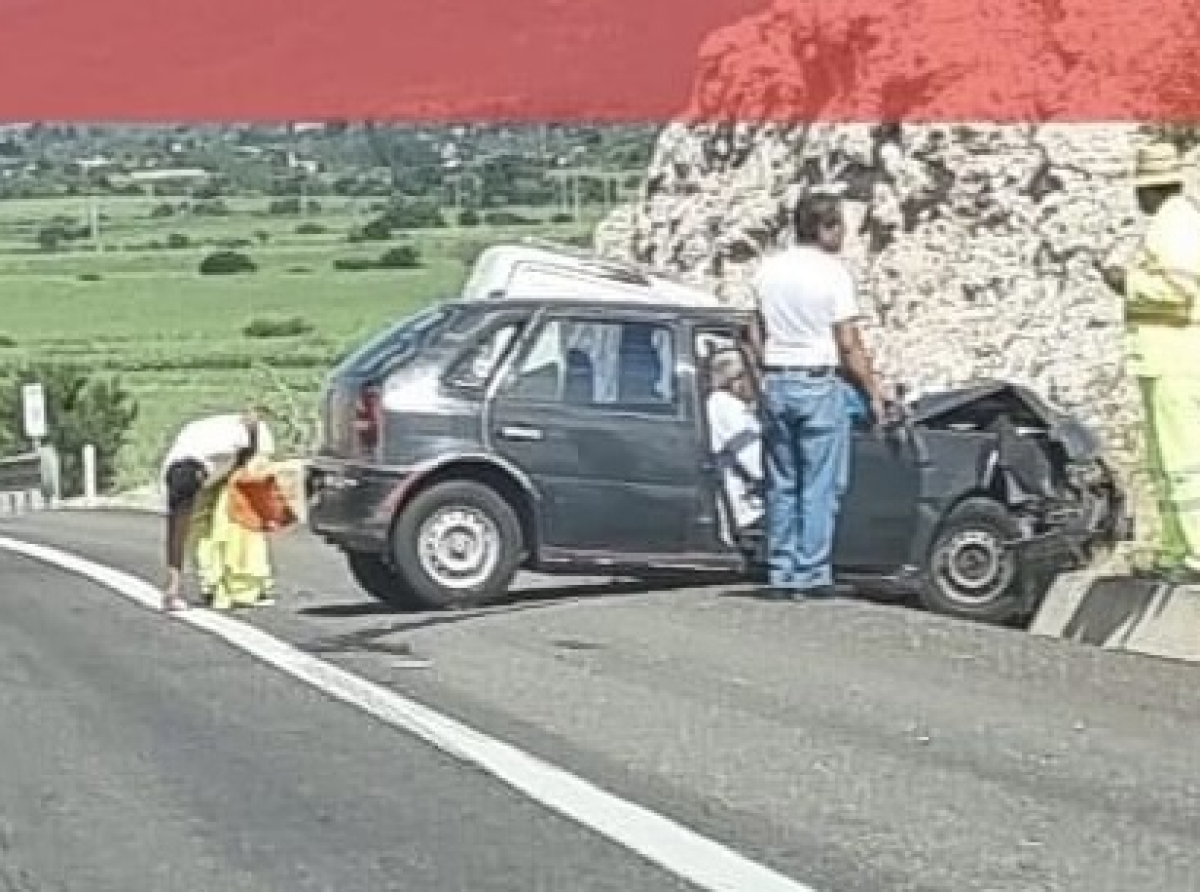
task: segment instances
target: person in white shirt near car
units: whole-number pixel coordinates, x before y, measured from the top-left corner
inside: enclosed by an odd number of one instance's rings
[[[185,549],[191,527],[192,514],[202,496],[225,481],[232,471],[256,453],[271,455],[275,449],[269,429],[262,419],[262,409],[254,408],[241,413],[215,415],[190,422],[179,431],[163,462],[162,478],[167,500],[166,547],[168,578],[162,609],[170,611],[185,609],[189,604],[180,594]]]
[[[796,245],[766,258],[757,273],[758,321],[752,332],[754,351],[764,371],[764,451],[766,466],[766,531],[770,595],[791,600],[839,593],[833,581],[832,554],[836,520],[847,479],[852,432],[842,371],[865,393],[874,419],[885,418],[884,397],[856,324],[860,314],[853,275],[839,256],[846,228],[838,199],[817,194],[800,201],[793,218]]]
[[[706,408],[709,421],[711,449],[732,507],[734,530],[744,530],[756,524],[763,516],[762,486],[763,476],[762,433],[756,407],[754,389],[740,352],[729,348],[714,355],[711,362],[712,393],[708,398]]]

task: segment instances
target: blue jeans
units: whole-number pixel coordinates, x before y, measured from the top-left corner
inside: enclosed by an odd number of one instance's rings
[[[801,591],[833,583],[832,554],[837,514],[849,477],[850,421],[843,384],[837,377],[812,377],[796,372],[767,372],[764,383],[767,560],[771,587]]]

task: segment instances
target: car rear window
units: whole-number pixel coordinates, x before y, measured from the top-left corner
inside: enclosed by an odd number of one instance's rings
[[[337,365],[334,374],[338,376],[349,374],[368,375],[377,371],[381,365],[402,363],[412,358],[420,349],[432,345],[452,324],[459,314],[456,306],[434,305],[407,317],[382,330],[349,354]]]

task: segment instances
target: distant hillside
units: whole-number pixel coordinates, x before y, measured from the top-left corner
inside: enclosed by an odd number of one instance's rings
[[[451,196],[456,203],[489,207],[511,204],[531,206],[554,204],[566,180],[576,179],[586,200],[597,200],[619,188],[634,188],[650,162],[657,127],[513,126],[383,126],[299,123],[283,126],[60,126],[48,124],[11,125],[0,128],[0,198],[43,198],[80,194],[141,194],[149,189],[191,191],[199,197],[230,195],[294,195],[399,196],[444,199]],[[175,179],[165,171],[181,171]]]

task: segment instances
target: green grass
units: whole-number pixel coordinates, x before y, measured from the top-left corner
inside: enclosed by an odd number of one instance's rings
[[[103,252],[84,240],[58,252],[40,252],[35,241],[38,229],[57,215],[86,220],[87,201],[77,198],[48,201],[0,201],[0,365],[28,358],[70,361],[120,376],[138,399],[140,414],[130,442],[119,458],[119,482],[131,485],[147,481],[174,432],[188,418],[208,412],[234,409],[248,399],[264,397],[295,423],[312,423],[319,386],[337,356],[384,324],[439,298],[453,296],[466,277],[464,243],[478,245],[534,233],[562,237],[587,233],[592,223],[499,229],[484,226],[421,231],[398,235],[390,241],[350,244],[346,235],[368,217],[368,200],[321,199],[322,213],[299,216],[266,216],[269,199],[227,199],[231,216],[150,218],[151,209],[170,198],[104,199]],[[200,276],[196,267],[219,241],[236,238],[253,241],[245,250],[259,267],[250,275]],[[419,248],[423,266],[412,270],[335,271],[334,259],[356,257],[376,259],[388,248],[406,242]],[[295,335],[247,337],[243,331],[254,320],[300,319],[312,329]],[[149,242],[164,242],[171,232],[186,235],[194,247],[150,250]],[[301,236],[295,229],[303,221],[319,222],[328,232]]]

